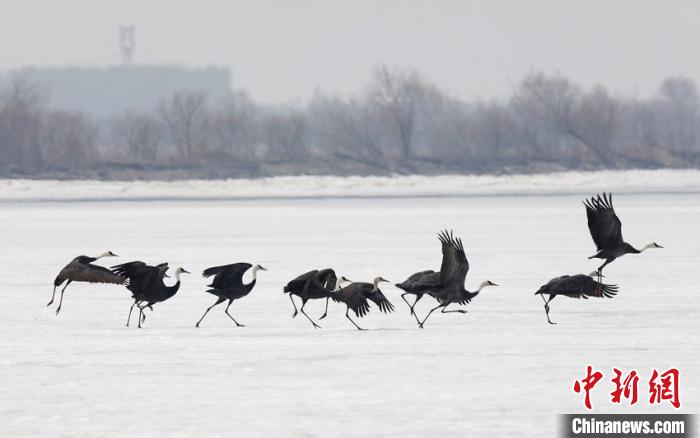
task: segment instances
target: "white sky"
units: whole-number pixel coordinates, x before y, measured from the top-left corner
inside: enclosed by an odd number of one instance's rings
[[[120,62],[117,37],[119,24],[136,25],[136,61],[144,63],[174,62],[189,65],[223,64],[232,67],[234,88],[248,90],[253,98],[265,102],[304,101],[316,90],[345,93],[360,90],[369,78],[373,66],[382,62],[393,66],[414,67],[439,86],[465,98],[505,97],[514,83],[530,70],[558,71],[583,84],[603,83],[617,92],[646,95],[653,92],[664,77],[683,74],[700,82],[700,1],[668,0],[521,0],[445,1],[373,0],[217,1],[131,0],[0,0],[0,70],[32,65],[106,65]]]

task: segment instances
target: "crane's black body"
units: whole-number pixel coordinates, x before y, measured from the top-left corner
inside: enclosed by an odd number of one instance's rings
[[[302,300],[302,304],[299,310],[312,324],[316,328],[321,328],[304,311],[304,307],[308,300],[317,299],[326,299],[326,307],[324,313],[319,319],[325,318],[327,314],[328,302],[332,295],[339,281],[333,269],[328,268],[320,270],[313,270],[300,275],[288,283],[283,289],[283,293],[288,293],[294,308],[294,312],[292,318],[296,316],[298,312],[297,308],[292,296],[296,295]]]
[[[125,284],[126,278],[112,272],[106,268],[92,263],[99,258],[82,255],[75,258],[62,269],[54,280],[54,286],[51,300],[48,302],[47,307],[54,303],[56,288],[65,282],[65,286],[62,288],[59,303],[56,312],[57,316],[61,309],[63,296],[66,289],[71,282],[105,283],[118,285]],[[106,254],[112,256],[116,256],[111,251]]]
[[[489,281],[482,284],[477,291],[471,292],[465,289],[464,284],[466,276],[469,270],[469,264],[465,254],[461,238],[454,238],[453,233],[445,230],[438,235],[441,244],[443,257],[439,276],[431,271],[425,271],[424,275],[414,282],[419,285],[423,284],[425,288],[423,293],[427,293],[438,301],[439,305],[429,311],[423,321],[419,321],[419,327],[423,328],[425,322],[434,310],[441,309],[441,313],[467,313],[464,309],[446,311],[447,306],[453,303],[463,305],[468,303],[479,294],[482,287],[487,286],[495,286],[495,284]]]
[[[606,261],[597,269],[599,275],[602,275],[603,268],[616,259],[626,254],[638,254],[648,247],[663,248],[659,245],[653,242],[642,249],[637,249],[628,243],[624,241],[621,232],[621,222],[614,210],[612,202],[612,195],[603,193],[603,197],[599,195],[583,201],[586,209],[588,227],[592,238],[597,248],[597,253],[589,257],[589,259],[596,258],[602,259]]]
[[[575,275],[566,275],[554,278],[540,288],[534,295],[541,294],[544,303],[547,319],[550,324],[555,324],[549,317],[549,303],[557,296],[565,296],[570,298],[587,299],[590,297],[605,298],[613,298],[618,292],[618,286],[614,285],[604,284],[595,280],[588,275],[580,274]],[[549,295],[549,300],[545,299],[544,295]]]
[[[440,272],[436,272],[432,270],[427,270],[413,274],[403,282],[394,285],[405,292],[400,296],[409,306],[411,314],[415,317],[417,321],[420,325],[420,321],[414,311],[415,306],[422,298],[426,293],[433,292],[440,287]],[[410,304],[404,296],[411,294],[415,296],[415,300],[413,304]]]
[[[130,309],[126,325],[129,325],[130,317],[135,304],[139,309],[139,320],[138,327],[141,328],[145,318],[143,310],[147,307],[152,310],[155,304],[169,299],[175,295],[179,289],[181,284],[179,277],[174,285],[168,287],[163,281],[168,267],[168,263],[162,263],[156,266],[152,266],[140,261],[135,261],[117,265],[111,268],[113,272],[128,279],[127,289],[132,292],[132,297],[135,300]]]
[[[378,281],[375,278],[375,284],[361,282],[353,283],[332,294],[331,298],[335,301],[346,304],[346,318],[359,330],[364,330],[357,325],[348,314],[351,309],[359,319],[363,317],[370,311],[369,301],[374,302],[383,313],[389,313],[394,311],[394,307],[382,292],[376,285]]]
[[[204,278],[214,277],[207,292],[218,297],[217,301],[206,310],[195,326],[198,327],[201,322],[211,309],[224,301],[229,300],[225,310],[226,315],[239,327],[244,327],[242,324],[238,323],[228,311],[230,306],[234,300],[242,298],[246,296],[251,292],[257,281],[255,277],[249,284],[244,284],[242,278],[245,272],[253,266],[249,263],[236,263],[232,264],[208,268],[204,270],[202,274]]]

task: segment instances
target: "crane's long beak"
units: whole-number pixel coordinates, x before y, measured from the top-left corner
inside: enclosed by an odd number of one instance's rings
[[[183,268],[181,268],[181,272],[184,273],[190,273],[190,272]]]

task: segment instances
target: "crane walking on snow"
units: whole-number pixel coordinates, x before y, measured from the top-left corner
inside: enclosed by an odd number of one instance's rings
[[[283,292],[288,293],[294,308],[293,318],[297,315],[299,311],[312,323],[315,328],[321,328],[304,311],[304,307],[309,299],[321,299],[326,298],[326,308],[324,313],[319,319],[325,318],[327,314],[328,302],[332,295],[340,290],[342,284],[351,281],[342,276],[338,279],[334,270],[329,268],[328,269],[314,270],[304,273],[292,280],[284,287]],[[292,296],[297,295],[302,301],[301,308],[298,310]]]
[[[397,284],[398,287],[417,296],[416,302],[426,293],[435,298],[440,304],[429,311],[425,318],[420,322],[416,316],[419,327],[423,328],[425,322],[433,311],[441,308],[443,313],[467,313],[462,309],[446,311],[447,306],[452,303],[467,304],[480,293],[483,288],[497,285],[490,281],[484,281],[474,293],[465,289],[464,282],[469,269],[469,264],[465,254],[461,238],[454,238],[453,233],[444,229],[438,236],[441,243],[443,257],[440,272],[435,272],[430,270],[417,273],[412,275],[403,283]]]
[[[264,271],[268,270],[257,263],[254,267],[249,263],[236,263],[232,264],[208,268],[203,271],[203,278],[214,276],[207,292],[218,297],[216,302],[206,309],[203,315],[194,327],[198,327],[204,318],[212,308],[228,300],[228,304],[225,309],[226,315],[235,323],[237,327],[244,327],[244,325],[238,323],[228,311],[230,306],[234,300],[242,298],[246,296],[251,292],[257,281],[257,272],[261,270]],[[243,282],[243,274],[252,267],[252,282],[245,284]]]
[[[61,291],[59,303],[56,312],[56,316],[60,312],[64,293],[70,282],[106,283],[122,285],[126,282],[125,278],[112,272],[108,268],[93,264],[96,260],[107,257],[116,257],[117,255],[110,251],[108,251],[96,257],[82,255],[75,258],[63,268],[54,280],[54,286],[51,300],[48,302],[47,307],[53,303],[55,298],[56,288],[64,282],[67,282]]]
[[[388,313],[393,312],[394,307],[378,287],[379,283],[388,281],[381,277],[376,277],[372,283],[365,283],[361,282],[353,283],[332,294],[331,298],[335,301],[346,304],[346,318],[359,330],[364,330],[357,325],[348,314],[351,309],[359,319],[364,316],[369,312],[370,308],[368,301],[369,300],[375,303],[383,313]]]
[[[113,267],[113,272],[128,278],[129,282],[127,287],[131,292],[136,304],[139,309],[139,319],[138,328],[142,328],[142,325],[145,320],[144,308],[148,308],[153,309],[154,304],[165,301],[173,297],[178,291],[181,285],[180,274],[189,272],[183,268],[179,267],[175,270],[176,283],[171,286],[167,286],[163,280],[167,266],[167,262],[156,266],[151,266],[139,261],[135,261],[119,265]]]

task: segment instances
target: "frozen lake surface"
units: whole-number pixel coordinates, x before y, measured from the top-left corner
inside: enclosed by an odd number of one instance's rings
[[[648,406],[646,382],[651,369],[680,368],[682,412],[698,412],[698,285],[700,281],[700,196],[696,193],[615,196],[625,239],[638,247],[655,240],[666,248],[623,257],[606,268],[607,282],[620,284],[621,293],[612,300],[558,298],[551,303],[554,326],[547,325],[541,299],[532,293],[553,276],[591,271],[600,261],[585,259],[594,252],[580,195],[359,199],[283,199],[223,201],[3,202],[0,206],[0,268],[3,329],[0,333],[0,419],[3,436],[506,436],[554,436],[559,413],[583,412],[582,397],[570,389],[590,363],[606,375],[593,394],[594,412],[671,412],[669,405]],[[486,278],[502,286],[487,289],[468,306],[469,314],[434,314],[420,331],[393,285],[382,288],[397,310],[388,316],[375,309],[358,323],[369,331],[357,332],[344,317],[344,307],[334,303],[317,331],[301,316],[291,320],[292,307],[281,289],[288,280],[309,269],[331,266],[353,280],[367,281],[378,274],[396,282],[419,270],[439,268],[441,259],[436,233],[446,226],[462,237],[471,265],[466,288],[473,290]],[[134,260],[183,266],[197,275],[185,276],[179,294],[149,313],[143,330],[123,327],[131,301],[125,288],[108,285],[71,284],[58,317],[46,306],[55,274],[76,254],[98,254],[109,249],[122,257],[107,260],[109,265]],[[246,328],[236,328],[219,307],[211,311],[198,330],[192,326],[213,300],[199,274],[205,267],[239,261],[257,262],[267,267],[250,296],[233,304],[230,311]],[[640,403],[631,408],[609,402],[611,367],[640,372]],[[324,311],[322,302],[310,302],[307,311],[316,318]],[[433,305],[426,297],[417,307],[421,317]]]

